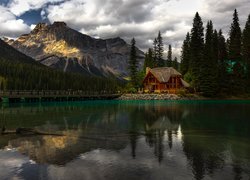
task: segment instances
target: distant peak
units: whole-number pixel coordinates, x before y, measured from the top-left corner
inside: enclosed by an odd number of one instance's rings
[[[114,37],[116,38],[107,39],[108,41],[115,42],[119,42],[123,44],[126,44],[126,42],[124,41],[125,40],[119,37]]]
[[[47,24],[45,23],[38,23],[35,28],[36,29],[41,29],[47,26]]]
[[[35,27],[32,32],[35,33],[43,29],[45,29],[46,26],[47,28],[47,24],[45,23],[38,23]]]
[[[64,27],[68,25],[64,22],[60,21],[56,21],[51,25],[53,26],[60,27]]]

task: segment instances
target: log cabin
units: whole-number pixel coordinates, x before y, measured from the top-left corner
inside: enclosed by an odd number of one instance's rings
[[[151,69],[152,68],[146,68],[146,76],[143,81],[144,91],[146,93],[165,93],[176,94],[178,90],[182,88],[187,88],[191,86],[188,83],[182,79],[182,74],[178,72],[178,71],[171,67],[163,67],[159,68],[155,68]]]

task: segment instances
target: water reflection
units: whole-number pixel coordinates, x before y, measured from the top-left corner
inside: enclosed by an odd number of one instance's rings
[[[35,128],[41,132],[52,133],[59,135],[18,135],[12,134],[0,135],[0,170],[5,166],[5,171],[0,171],[0,175],[7,179],[16,177],[26,179],[82,179],[83,176],[87,179],[164,179],[168,178],[183,179],[250,179],[250,147],[249,143],[250,137],[250,123],[248,119],[250,112],[250,103],[224,102],[219,103],[209,102],[130,102],[124,102],[112,101],[110,102],[95,102],[60,104],[49,104],[30,106],[21,105],[14,107],[2,107],[0,123],[9,130],[13,130],[19,127]],[[11,161],[19,161],[17,166]]]

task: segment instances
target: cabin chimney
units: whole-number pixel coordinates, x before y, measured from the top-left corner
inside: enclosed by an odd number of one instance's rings
[[[148,74],[151,69],[152,68],[146,67],[146,74]]]

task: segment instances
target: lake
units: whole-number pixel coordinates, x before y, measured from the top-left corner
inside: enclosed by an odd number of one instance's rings
[[[0,104],[0,124],[8,134],[0,135],[0,179],[50,179],[75,180],[79,179],[90,180],[160,180],[171,179],[175,180],[202,179],[245,179],[250,180],[250,101],[209,101],[99,101],[23,104]],[[41,133],[17,134],[13,133],[18,128],[31,128]]]

